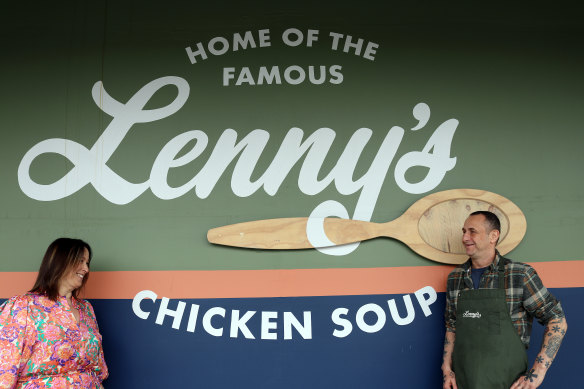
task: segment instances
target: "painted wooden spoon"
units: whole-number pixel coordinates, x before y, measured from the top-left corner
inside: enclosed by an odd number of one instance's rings
[[[524,237],[526,230],[526,219],[521,210],[511,201],[497,194],[482,190],[468,189],[454,189],[431,194],[416,201],[403,215],[392,221],[384,223],[379,223],[337,218],[324,218],[324,229],[328,239],[338,245],[363,241],[378,237],[387,237],[399,240],[420,255],[438,262],[456,264],[464,262],[467,258],[461,239],[462,235],[461,228],[470,213],[479,210],[488,210],[495,213],[501,221],[501,231],[499,243],[497,247],[501,254],[506,254],[517,246]],[[303,217],[260,220],[235,224],[214,228],[208,231],[207,238],[210,243],[246,248],[265,249],[302,249],[315,248],[308,240],[306,231],[308,218]]]

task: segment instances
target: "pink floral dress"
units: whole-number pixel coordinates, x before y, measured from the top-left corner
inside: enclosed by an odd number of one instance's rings
[[[0,388],[32,389],[37,388],[99,388],[101,383],[108,375],[101,344],[101,338],[93,310],[89,302],[72,298],[73,304],[78,310],[80,318],[78,323],[63,296],[55,302],[43,295],[28,293],[22,296],[13,297],[0,306]]]

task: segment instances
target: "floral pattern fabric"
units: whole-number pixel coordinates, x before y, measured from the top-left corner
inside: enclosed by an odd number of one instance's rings
[[[43,295],[29,293],[22,296],[13,297],[0,306],[0,388],[32,389],[41,388],[99,388],[108,373],[103,354],[100,335],[92,306],[89,302],[72,298],[73,305],[79,311],[79,322],[77,322],[64,297],[60,297],[56,302]]]

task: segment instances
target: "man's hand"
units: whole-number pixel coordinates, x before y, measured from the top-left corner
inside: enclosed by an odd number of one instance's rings
[[[545,370],[536,372],[533,368],[523,375],[509,388],[512,389],[534,389],[540,386],[543,381],[545,374]]]
[[[457,386],[454,372],[450,370],[451,371],[443,371],[443,389],[458,389]]]

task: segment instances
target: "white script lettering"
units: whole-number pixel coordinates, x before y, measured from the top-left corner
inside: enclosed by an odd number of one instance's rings
[[[200,156],[208,145],[208,137],[202,130],[188,131],[173,138],[163,147],[152,166],[149,179],[140,183],[129,182],[107,166],[108,161],[134,125],[163,119],[176,113],[187,101],[190,90],[188,83],[180,77],[168,76],[152,81],[144,86],[125,103],[118,102],[106,92],[101,81],[92,87],[92,96],[96,105],[113,118],[91,150],[72,140],[55,138],[42,141],[32,147],[23,157],[18,168],[18,179],[21,190],[29,197],[41,201],[55,201],[72,195],[88,184],[92,185],[103,198],[115,204],[129,204],[150,187],[154,195],[162,199],[175,199],[194,189],[199,199],[208,197],[228,166],[237,158],[231,180],[231,187],[234,194],[240,197],[250,196],[261,188],[273,197],[294,166],[303,159],[298,179],[298,188],[306,195],[316,195],[333,183],[340,194],[349,195],[360,192],[352,219],[370,221],[388,171],[406,132],[402,127],[393,126],[382,141],[369,169],[361,177],[355,177],[356,167],[374,132],[368,128],[359,128],[349,140],[337,162],[326,175],[322,171],[337,133],[329,128],[320,128],[306,135],[302,129],[294,127],[288,131],[271,163],[255,182],[251,179],[257,164],[270,138],[270,132],[260,129],[252,131],[240,139],[236,130],[226,129],[220,136],[208,160],[192,179],[179,187],[171,187],[167,182],[169,170],[190,163]],[[438,126],[421,151],[412,151],[405,154],[397,161],[394,173],[396,184],[405,192],[418,194],[433,190],[456,164],[456,157],[450,157],[452,139],[458,125],[457,119],[449,119]],[[36,158],[46,153],[62,155],[73,164],[73,168],[61,178],[51,184],[39,184],[32,179],[30,173],[31,165]],[[176,98],[166,106],[152,109],[143,109],[159,89],[168,85],[176,86],[178,92]],[[315,208],[310,217],[347,216],[346,207],[335,201],[325,201]],[[418,103],[412,113],[419,123],[411,130],[418,131],[428,122],[431,110],[425,103]],[[426,176],[418,182],[409,182],[405,177],[407,170],[417,166],[428,168]],[[338,248],[337,255],[346,254],[356,248],[356,244]],[[185,153],[180,152],[194,140],[195,144]],[[333,247],[320,250],[327,254]],[[308,236],[319,235],[313,230]]]
[[[481,316],[482,316],[480,312],[471,312],[467,310],[467,311],[464,312],[463,315],[464,318],[473,318],[473,319],[477,318],[481,318]]]

